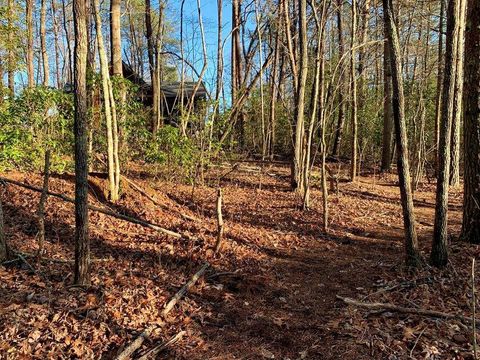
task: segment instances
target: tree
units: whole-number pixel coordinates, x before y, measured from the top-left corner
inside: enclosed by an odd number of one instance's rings
[[[49,61],[47,48],[46,25],[46,0],[41,0],[40,28],[41,51],[42,55],[43,71],[43,85],[48,87],[49,83],[50,72],[49,69]]]
[[[27,66],[28,86],[33,88],[34,84],[34,52],[33,29],[33,20],[34,4],[34,0],[26,0],[26,15],[27,37],[27,54],[26,52],[27,60]]]
[[[394,125],[392,115],[392,105],[391,101],[392,97],[391,91],[392,85],[392,75],[390,63],[391,63],[390,56],[390,46],[387,38],[384,43],[384,59],[383,63],[384,81],[383,94],[384,98],[383,105],[383,141],[382,148],[381,171],[390,171],[391,167],[392,157],[393,129]],[[386,37],[386,26],[384,30]]]
[[[405,105],[402,74],[402,70],[400,48],[398,33],[394,18],[393,11],[392,0],[383,0],[383,6],[386,35],[388,43],[390,47],[390,63],[392,74],[392,106],[395,129],[397,152],[397,163],[404,224],[405,238],[406,262],[407,266],[414,267],[418,266],[420,258],[418,247],[418,241],[417,237],[410,177],[408,146],[405,118]]]
[[[298,0],[299,18],[299,68],[296,94],[295,101],[295,123],[294,146],[293,168],[294,182],[294,190],[297,190],[300,194],[304,192],[303,170],[304,148],[305,120],[304,121],[306,83],[308,71],[308,55],[307,32],[306,0]]]
[[[99,0],[94,0],[93,9],[95,17],[98,51],[99,54],[102,85],[107,133],[107,156],[108,180],[109,197],[112,202],[118,201],[119,197],[120,169],[118,154],[118,132],[116,110],[111,81],[109,74],[107,57],[102,32],[102,25],[99,6]]]
[[[110,5],[110,26],[111,54],[112,74],[115,76],[123,76],[121,48],[122,43],[121,40],[121,0],[111,0]]]
[[[454,93],[455,95],[453,113],[451,139],[451,152],[450,159],[451,163],[450,167],[449,182],[451,186],[458,186],[460,183],[460,150],[461,124],[463,119],[462,114],[463,113],[462,109],[463,105],[462,101],[463,95],[464,69],[464,49],[466,0],[460,0],[458,22],[459,20],[458,28],[457,55],[456,64],[455,87]]]
[[[88,150],[87,143],[88,133],[87,129],[88,119],[86,74],[87,62],[87,52],[88,48],[87,39],[87,25],[86,0],[74,0],[73,3],[75,38],[74,85],[75,90],[74,101],[75,105],[74,124],[75,146],[75,268],[74,283],[80,285],[88,285],[90,282],[90,249],[88,231]]]
[[[465,53],[469,55],[465,57],[464,112],[464,198],[463,211],[462,238],[472,243],[480,244],[480,60],[480,2],[476,0],[468,0],[466,23]]]
[[[336,12],[337,24],[338,33],[339,61],[342,61],[340,69],[339,82],[339,86],[340,90],[338,93],[338,119],[337,125],[335,131],[334,143],[332,151],[332,156],[337,157],[339,156],[339,152],[343,131],[345,120],[345,100],[344,91],[346,90],[345,81],[344,68],[342,58],[344,54],[343,25],[343,20],[342,22],[343,14],[342,15],[343,8],[343,4],[344,0],[337,0],[337,8]]]
[[[448,221],[448,198],[450,167],[450,157],[451,133],[455,93],[455,82],[457,54],[458,30],[459,0],[450,0],[448,5],[447,14],[446,52],[442,96],[440,135],[438,153],[438,166],[434,231],[432,247],[430,259],[433,265],[441,267],[446,266],[448,259],[448,248],[447,239],[448,231],[447,227]]]
[[[357,0],[352,0],[351,10],[352,16],[351,46],[350,51],[350,73],[351,81],[350,79],[351,103],[351,124],[352,128],[351,151],[351,157],[350,180],[355,182],[357,171],[357,130],[358,126],[357,113],[357,92],[356,69],[356,49],[355,51],[356,43],[357,19]]]

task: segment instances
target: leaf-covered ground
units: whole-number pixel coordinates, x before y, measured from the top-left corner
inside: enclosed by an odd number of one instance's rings
[[[49,196],[46,208],[46,253],[41,261],[27,256],[27,262],[15,261],[0,267],[0,358],[10,359],[23,358],[112,358],[148,326],[157,324],[157,328],[135,357],[183,330],[187,335],[160,354],[159,358],[192,359],[400,359],[460,359],[472,357],[471,329],[457,321],[386,312],[371,312],[346,305],[335,296],[348,296],[358,300],[387,302],[409,307],[418,307],[471,316],[470,258],[479,254],[479,248],[456,241],[461,223],[461,190],[452,189],[450,202],[451,264],[442,272],[426,266],[416,274],[408,274],[403,267],[403,227],[396,176],[364,175],[354,184],[341,181],[338,193],[329,194],[331,228],[328,234],[322,232],[321,195],[317,187],[312,192],[312,209],[303,212],[298,206],[300,201],[288,188],[288,169],[279,165],[260,173],[251,165],[243,165],[233,171],[223,168],[212,170],[207,176],[208,186],[188,186],[155,180],[142,170],[128,174],[162,205],[156,205],[125,183],[122,200],[116,205],[108,204],[103,193],[105,179],[100,175],[90,176],[90,200],[93,204],[153,222],[172,230],[193,235],[190,239],[176,239],[139,226],[94,212],[90,212],[90,228],[93,263],[92,287],[84,289],[71,286],[73,277],[74,227],[73,205]],[[13,249],[32,255],[37,249],[36,209],[40,194],[12,185],[0,186],[8,241]],[[434,185],[425,185],[415,192],[415,202],[420,242],[427,258],[432,234],[434,203]],[[165,304],[206,260],[211,264],[205,276],[165,318],[160,313]],[[219,257],[213,254],[216,233],[215,202],[217,185],[223,187],[224,199],[223,213],[226,227],[224,246]],[[73,176],[53,175],[49,189],[73,197]],[[4,176],[41,187],[42,175],[12,172]]]

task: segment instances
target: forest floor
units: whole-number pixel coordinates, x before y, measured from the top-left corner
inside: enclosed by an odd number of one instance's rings
[[[73,205],[52,197],[47,202],[45,255],[43,261],[29,257],[0,267],[0,359],[29,358],[112,358],[151,324],[157,327],[135,357],[183,330],[187,333],[180,341],[164,350],[158,358],[179,359],[465,359],[472,358],[471,329],[459,321],[381,311],[371,311],[346,305],[337,295],[370,302],[379,301],[414,308],[431,309],[470,317],[470,258],[480,254],[480,249],[456,240],[460,229],[462,196],[460,189],[452,189],[450,199],[451,260],[448,267],[441,271],[425,266],[415,274],[406,273],[403,263],[403,227],[398,185],[394,175],[363,174],[356,183],[340,182],[338,192],[329,195],[331,227],[327,235],[322,232],[321,192],[316,187],[312,193],[312,209],[303,212],[299,207],[300,200],[289,189],[287,167],[276,165],[257,173],[251,163],[229,172],[228,168],[214,169],[207,177],[208,185],[193,187],[155,179],[143,171],[132,171],[128,174],[162,205],[157,206],[126,183],[121,201],[114,205],[107,202],[103,194],[105,179],[99,175],[90,176],[90,200],[93,204],[153,222],[172,230],[193,235],[189,240],[172,238],[149,229],[90,211],[91,252],[94,259],[104,259],[92,263],[92,286],[86,289],[73,287],[74,222]],[[30,254],[35,253],[37,228],[35,213],[40,194],[12,185],[0,186],[5,215],[7,239],[12,249]],[[424,184],[415,192],[415,204],[419,238],[423,254],[427,258],[431,242],[435,204],[434,184]],[[211,264],[205,275],[167,317],[160,315],[164,305],[206,260]],[[212,254],[216,231],[216,187],[222,186],[224,197],[225,240],[221,255]],[[72,175],[52,175],[49,189],[73,197],[74,189]],[[42,184],[42,174],[11,172],[2,175],[37,186]],[[196,218],[187,221],[181,214]]]

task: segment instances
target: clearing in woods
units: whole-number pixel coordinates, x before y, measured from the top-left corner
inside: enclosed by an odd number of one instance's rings
[[[409,307],[432,309],[469,316],[469,262],[465,256],[467,245],[453,239],[452,263],[443,271],[426,268],[415,274],[405,273],[403,266],[403,225],[396,176],[362,175],[355,184],[340,181],[338,193],[330,193],[330,230],[328,236],[321,231],[321,194],[318,188],[312,189],[313,208],[305,212],[298,208],[299,200],[289,189],[287,167],[276,165],[263,172],[241,170],[243,165],[219,181],[223,190],[224,244],[220,256],[213,255],[216,230],[215,200],[219,174],[227,170],[216,170],[209,186],[198,186],[192,194],[192,187],[156,180],[141,172],[130,172],[129,176],[159,202],[160,207],[126,183],[121,201],[115,205],[107,203],[102,192],[105,179],[100,175],[90,176],[90,203],[147,220],[170,229],[192,235],[190,240],[172,238],[130,223],[90,211],[92,258],[104,260],[93,262],[92,285],[89,289],[71,288],[74,244],[73,205],[50,196],[46,208],[46,253],[43,261],[27,258],[34,271],[23,262],[17,261],[0,268],[0,352],[9,356],[76,358],[111,358],[148,326],[155,325],[155,329],[137,355],[183,330],[187,335],[161,353],[162,358],[191,359],[339,359],[423,357],[459,358],[468,353],[470,330],[460,322],[388,312],[375,312],[347,306],[335,296],[348,296],[358,300],[389,302]],[[4,207],[7,236],[13,248],[30,254],[36,247],[36,208],[40,194],[12,185],[5,185],[1,194]],[[425,185],[415,192],[415,204],[421,248],[426,251],[430,247],[435,199],[433,185]],[[205,275],[168,316],[161,316],[162,307],[206,260],[211,264]],[[452,234],[458,234],[461,220],[461,190],[451,191],[450,225]],[[73,176],[52,174],[50,189],[73,197]],[[42,176],[11,172],[4,176],[41,187]]]

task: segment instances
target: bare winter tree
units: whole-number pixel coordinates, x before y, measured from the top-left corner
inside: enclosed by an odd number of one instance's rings
[[[75,142],[75,271],[74,280],[75,284],[86,285],[90,283],[90,251],[88,231],[88,148],[87,143],[88,133],[87,129],[88,119],[86,74],[87,62],[87,52],[88,48],[87,39],[87,23],[86,0],[73,0],[75,35],[75,47],[74,80],[75,94],[74,98],[75,108],[74,128]]]
[[[413,204],[413,195],[411,189],[408,148],[408,143],[406,131],[405,114],[405,105],[402,74],[401,55],[398,33],[394,18],[392,0],[383,0],[385,28],[388,42],[390,47],[390,63],[392,74],[392,104],[395,129],[397,152],[397,163],[405,233],[406,264],[411,267],[415,267],[419,265],[420,258],[418,245]]]
[[[462,230],[462,238],[472,243],[480,244],[480,60],[480,17],[480,2],[475,0],[469,0],[467,6],[465,52],[469,56],[465,56],[464,122],[464,208]]]

